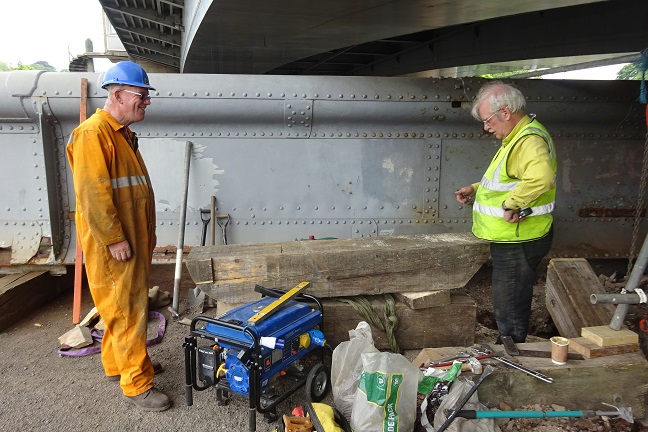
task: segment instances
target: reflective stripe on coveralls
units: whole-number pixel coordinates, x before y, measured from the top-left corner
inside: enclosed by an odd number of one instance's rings
[[[528,205],[533,212],[522,224],[511,224],[504,219],[504,212],[502,204],[509,194],[518,186],[519,180],[510,178],[506,170],[508,159],[513,149],[524,136],[535,135],[539,136],[547,143],[549,156],[554,174],[557,168],[557,162],[553,142],[548,132],[540,123],[534,119],[521,129],[506,147],[501,147],[491,162],[482,179],[476,194],[473,209],[473,232],[477,237],[494,242],[520,242],[540,238],[548,233],[553,221],[552,213],[555,206],[555,186],[541,195]]]
[[[148,185],[146,177],[142,176],[132,176],[126,177],[116,179],[112,179],[111,182],[113,189],[124,187],[129,187],[139,185]]]
[[[123,133],[133,136],[131,131],[118,123],[112,116],[102,109],[98,109],[93,115],[72,132],[67,148],[67,154],[73,174],[76,200],[76,227],[79,240],[85,255],[85,264],[90,290],[95,304],[106,325],[102,346],[101,358],[107,376],[121,375],[121,388],[126,396],[136,396],[153,387],[153,366],[146,350],[146,337],[148,310],[148,290],[152,253],[156,242],[155,231],[155,202],[148,172],[139,151],[134,151]],[[107,246],[128,239],[132,254],[130,259],[122,262],[113,258]]]

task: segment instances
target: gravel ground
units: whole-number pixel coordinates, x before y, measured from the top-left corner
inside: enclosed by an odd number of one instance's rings
[[[228,406],[218,406],[213,389],[194,393],[193,406],[186,406],[184,378],[184,353],[182,345],[189,332],[188,327],[171,319],[171,313],[164,308],[159,309],[168,320],[163,342],[149,347],[150,357],[162,363],[166,370],[155,378],[155,386],[172,398],[172,409],[158,413],[144,412],[122,399],[119,384],[104,377],[99,354],[80,357],[66,357],[58,355],[58,337],[72,328],[72,309],[73,295],[71,289],[0,334],[0,388],[4,394],[0,399],[0,430],[5,431],[142,431],[248,431],[248,400],[243,398],[233,398]],[[279,406],[279,414],[287,413],[303,399],[299,390],[293,397]],[[272,432],[279,422],[269,424],[260,413],[257,417],[257,432]],[[86,288],[83,293],[82,317],[94,306]],[[157,320],[149,325],[149,337],[155,336],[157,329]],[[170,287],[173,292],[173,267],[170,273]]]
[[[133,431],[248,431],[248,399],[235,398],[226,406],[218,406],[213,389],[194,393],[194,405],[186,406],[184,383],[184,352],[182,346],[189,328],[171,319],[171,313],[165,308],[158,309],[167,317],[166,333],[162,342],[149,348],[152,358],[162,363],[166,370],[155,378],[155,385],[172,398],[173,408],[161,413],[145,413],[123,400],[118,383],[104,378],[99,354],[82,357],[63,357],[58,355],[58,337],[72,328],[72,288],[53,301],[33,312],[0,334],[0,387],[4,394],[0,399],[0,431],[85,431],[89,430],[102,431],[128,430]],[[502,431],[542,431],[547,432],[570,431],[648,431],[637,423],[630,425],[620,420],[596,419],[542,419],[505,421],[500,423]],[[156,277],[162,289],[173,292],[173,267],[157,266]],[[305,400],[303,392],[299,391],[277,408],[279,415],[288,413]],[[257,432],[272,432],[280,423],[267,423],[260,413],[257,417]],[[477,340],[491,343],[495,333],[492,329],[478,325]],[[482,290],[488,275],[487,270],[470,283],[483,287],[472,287],[477,294]],[[89,293],[86,288],[83,293],[82,316],[93,307]],[[183,274],[182,292],[193,285],[188,276]],[[158,324],[154,321],[150,327],[150,336],[155,333]],[[419,352],[405,353],[411,361]],[[330,395],[322,402],[332,404]]]

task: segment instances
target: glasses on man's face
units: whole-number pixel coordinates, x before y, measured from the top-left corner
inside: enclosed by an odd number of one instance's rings
[[[489,116],[486,120],[482,120],[484,126],[489,123],[492,118],[497,114],[500,112],[503,107],[500,107],[500,108]]]
[[[125,89],[121,89],[121,91],[122,91],[133,94],[139,96],[143,103],[144,102],[149,101],[151,100],[151,96],[147,94],[144,94],[132,91]]]

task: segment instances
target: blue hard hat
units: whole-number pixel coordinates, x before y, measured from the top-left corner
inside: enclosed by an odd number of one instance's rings
[[[109,84],[122,84],[145,88],[152,90],[155,90],[149,83],[148,75],[140,65],[130,61],[121,61],[112,66],[105,74],[101,87],[105,89]]]

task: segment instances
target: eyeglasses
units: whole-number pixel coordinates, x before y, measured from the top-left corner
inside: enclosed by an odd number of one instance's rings
[[[142,101],[142,102],[146,102],[148,99],[149,101],[151,100],[151,96],[147,94],[144,94],[132,91],[125,89],[119,89],[122,91],[133,94],[139,96]]]
[[[503,107],[504,109],[504,106],[503,106],[489,116],[486,120],[482,120],[482,121],[484,125],[488,124],[493,117],[500,112]]]

